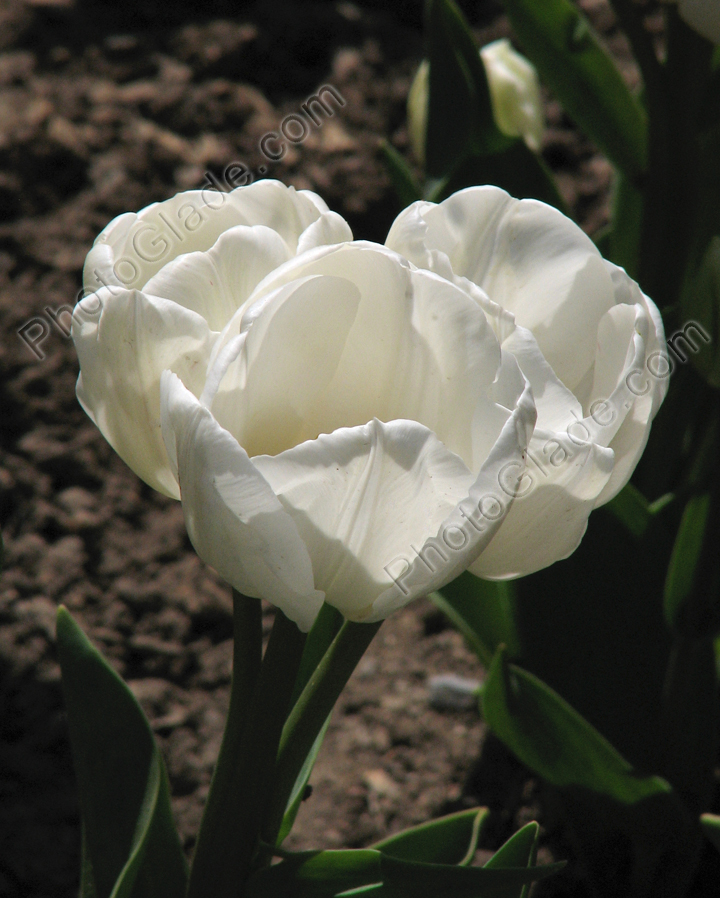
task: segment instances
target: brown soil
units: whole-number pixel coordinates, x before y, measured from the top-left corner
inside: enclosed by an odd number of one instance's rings
[[[220,739],[229,692],[231,613],[228,587],[200,562],[188,542],[179,505],[152,492],[127,469],[82,412],[73,394],[78,365],[66,325],[80,285],[80,268],[92,240],[112,217],[203,183],[207,170],[219,178],[233,160],[298,187],[313,188],[348,219],[357,237],[382,241],[398,208],[376,148],[384,136],[405,152],[404,103],[412,74],[421,56],[420,3],[333,3],[169,3],[128,0],[122,4],[72,0],[6,0],[0,6],[0,388],[2,415],[2,531],[6,551],[0,602],[0,896],[65,898],[76,894],[79,862],[78,811],[54,650],[54,615],[62,601],[131,686],[148,713],[167,759],[178,826],[190,851]],[[428,704],[428,676],[442,672],[480,678],[481,665],[424,600],[387,620],[338,706],[288,848],[358,846],[457,807],[486,802],[496,811],[482,847],[489,850],[534,814],[535,786],[529,775],[490,739],[478,764],[485,729],[475,711],[434,711]],[[606,221],[610,167],[548,97],[548,129],[544,151],[578,220],[592,233]],[[262,157],[257,142],[325,83],[339,91],[346,104],[275,164]],[[628,55],[604,2],[584,3],[623,61]],[[473,22],[484,40],[509,33],[490,1]]]

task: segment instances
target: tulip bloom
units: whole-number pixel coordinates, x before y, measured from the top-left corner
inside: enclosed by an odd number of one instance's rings
[[[527,575],[573,553],[584,533],[590,511],[610,500],[628,482],[648,439],[651,422],[665,395],[669,370],[661,318],[654,304],[622,269],[604,260],[590,239],[573,222],[552,207],[533,200],[515,200],[499,188],[487,186],[463,189],[440,204],[417,202],[398,215],[385,242],[420,268],[430,269],[466,291],[482,307],[504,350],[513,355],[531,386],[539,415],[528,452],[529,463],[514,503],[493,542],[470,569],[488,580]]]
[[[270,599],[303,629],[309,629],[324,599],[353,621],[374,621],[453,579],[479,557],[508,514],[535,415],[530,391],[512,355],[503,351],[481,308],[462,289],[430,272],[419,271],[389,249],[366,242],[319,248],[295,258],[267,277],[226,327],[199,400],[169,371],[162,379],[162,429],[172,467],[177,473],[189,535],[198,553],[243,594]]]
[[[194,192],[112,222],[87,258],[87,284],[105,283],[78,305],[72,330],[82,365],[77,394],[108,440],[147,483],[181,499],[189,535],[198,553],[241,593],[270,600],[306,631],[325,600],[352,620],[373,622],[468,570],[489,578],[515,577],[539,569],[571,553],[582,538],[590,511],[616,494],[633,472],[665,390],[668,367],[660,318],[653,304],[622,270],[604,260],[579,228],[557,211],[533,200],[516,201],[496,187],[470,188],[439,204],[415,203],[396,219],[385,246],[352,241],[348,226],[314,195],[264,181],[228,195],[176,254],[164,249],[169,223],[190,218]],[[137,279],[123,288],[116,283],[132,271]]]

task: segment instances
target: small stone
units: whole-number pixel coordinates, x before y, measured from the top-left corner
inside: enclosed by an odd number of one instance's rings
[[[428,683],[429,693],[429,704],[437,711],[456,711],[469,710],[477,706],[477,699],[481,684],[480,680],[464,678],[451,674],[441,674],[430,678]]]

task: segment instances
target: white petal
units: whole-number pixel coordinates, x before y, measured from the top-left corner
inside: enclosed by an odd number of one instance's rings
[[[403,211],[392,227],[386,244],[403,252],[417,265],[434,264],[434,250],[447,255],[455,275],[467,278],[481,287],[492,300],[514,315],[518,324],[532,331],[545,358],[566,387],[572,391],[591,366],[597,328],[600,318],[614,303],[613,284],[602,258],[588,237],[569,219],[553,208],[534,200],[516,200],[496,187],[473,187],[457,192],[439,205],[423,204]],[[418,216],[428,228],[424,234],[419,230]],[[426,250],[410,254],[413,243]],[[417,233],[412,239],[407,232],[414,228]]]
[[[223,233],[207,252],[194,252],[180,255],[165,266],[146,283],[143,293],[163,297],[200,314],[214,331],[221,331],[236,311],[248,298],[259,282],[272,271],[288,260],[290,252],[282,238],[272,229],[262,226],[236,226]]]
[[[124,240],[130,228],[137,218],[137,214],[129,212],[121,214],[111,221],[96,238],[92,247],[86,258],[83,269],[83,286],[87,294],[94,292],[104,286],[120,283],[113,269],[115,258],[113,247]]]
[[[200,393],[215,336],[200,316],[166,300],[146,296],[139,292],[113,288],[101,290],[80,302],[74,312],[72,329],[81,369],[77,387],[78,399],[108,441],[128,465],[150,486],[174,498],[179,496],[176,480],[170,470],[160,431],[160,376],[165,367],[174,370],[194,393]]]
[[[413,543],[419,548],[466,495],[474,478],[459,458],[448,451],[427,428],[412,421],[396,421],[386,424],[375,420],[364,426],[341,429],[290,449],[276,457],[262,456],[252,460],[293,517],[312,558],[316,585],[325,592],[325,599],[352,620],[363,620],[370,614],[373,602],[393,582],[385,568],[397,555],[411,552]]]
[[[238,225],[252,226],[261,225],[275,230],[288,246],[291,253],[295,252],[300,235],[325,211],[303,191],[299,192],[276,181],[265,180],[225,193],[208,188],[180,193],[165,202],[152,204],[135,215],[133,220],[124,219],[118,224],[112,223],[100,237],[111,250],[112,264],[103,256],[103,272],[112,271],[111,284],[140,289],[164,266],[181,254],[208,250],[224,232]]]
[[[505,579],[528,575],[570,555],[577,547],[586,529],[588,517],[612,471],[613,452],[590,443],[582,443],[565,435],[535,430],[528,451],[528,467],[517,488],[517,497],[489,546],[470,568],[471,572],[486,579]]]
[[[341,216],[334,212],[325,212],[302,233],[297,244],[297,255],[319,246],[332,245],[352,241],[353,235],[349,225]]]
[[[640,289],[637,283],[631,279],[623,269],[605,260],[605,265],[610,273],[614,288],[616,302],[640,306],[648,317],[648,331],[644,334],[645,346],[645,368],[651,378],[652,388],[649,392],[652,399],[652,409],[651,418],[655,416],[667,392],[669,385],[669,375],[670,365],[666,364],[668,353],[662,317],[656,305]]]
[[[350,333],[328,334],[326,347],[343,343],[332,380],[304,411],[304,430],[298,431],[295,443],[344,427],[360,426],[375,417],[386,422],[397,419],[417,420],[436,433],[449,449],[462,457],[470,467],[473,463],[473,416],[478,416],[483,401],[488,415],[483,419],[492,445],[509,413],[497,414],[488,391],[496,376],[501,356],[498,342],[481,309],[461,289],[431,273],[412,269],[397,255],[375,244],[355,243],[315,250],[296,258],[267,278],[255,293],[255,303],[242,312],[242,327],[251,337],[262,319],[276,312],[267,304],[281,286],[296,280],[319,275],[345,279],[359,290],[360,300]],[[287,365],[287,378],[275,386],[280,397],[296,389],[294,369]],[[247,448],[245,439],[213,404],[213,410]],[[300,371],[314,368],[319,363],[307,351]],[[265,408],[278,404],[264,399]],[[239,371],[234,384],[241,383]],[[229,339],[229,329],[222,339]]]
[[[334,377],[357,312],[360,296],[354,284],[342,278],[317,276],[294,281],[264,299],[260,309],[252,308],[245,324],[248,328],[237,341],[238,355],[218,394],[209,397],[216,420],[232,432],[250,455],[276,454],[306,439],[317,437],[316,423],[318,407],[323,407],[328,386]],[[229,364],[229,360],[221,355],[209,373],[209,380],[215,380],[215,367]]]
[[[570,423],[583,417],[582,406],[573,393],[565,387],[541,353],[533,334],[526,328],[516,327],[503,343],[503,350],[512,353],[532,388],[538,414],[538,427],[544,430],[563,430]]]
[[[290,515],[286,512],[268,484],[233,437],[219,426],[212,416],[171,372],[165,372],[162,381],[162,429],[169,453],[177,462],[183,509],[189,536],[198,554],[241,593],[253,597],[266,599],[278,607],[304,631],[309,630],[322,604],[323,594],[314,589],[312,566],[307,550]]]
[[[385,567],[395,583],[378,597],[368,620],[379,620],[401,607],[413,598],[440,588],[468,567],[480,552],[486,551],[511,509],[518,482],[525,470],[526,450],[535,421],[535,410],[530,389],[527,385],[489,456],[481,468],[466,497],[456,506],[434,534],[427,539],[420,549],[397,557]],[[461,535],[468,536],[468,542],[463,545]]]

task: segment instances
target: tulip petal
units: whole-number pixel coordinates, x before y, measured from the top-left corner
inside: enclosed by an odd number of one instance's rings
[[[261,280],[291,257],[289,248],[275,230],[262,226],[237,226],[224,232],[207,252],[194,252],[181,255],[171,261],[147,282],[142,292],[168,299],[201,315],[212,330],[220,332],[240,306],[244,303]]]
[[[528,451],[528,467],[516,490],[516,497],[505,519],[490,544],[469,569],[473,574],[488,579],[507,579],[530,574],[570,555],[577,547],[586,529],[588,517],[612,471],[614,455],[613,451],[571,436],[535,429]]]
[[[323,594],[314,589],[312,562],[295,524],[263,477],[234,438],[218,425],[210,413],[183,385],[178,377],[165,371],[161,383],[162,429],[169,456],[176,462],[184,513],[189,536],[198,554],[236,589],[247,596],[267,599],[278,607],[305,632],[309,630],[323,602]]]
[[[533,334],[526,328],[516,327],[503,343],[503,350],[512,354],[531,385],[538,413],[538,427],[545,430],[563,430],[570,423],[583,417],[582,406],[575,396],[558,378],[541,353]]]
[[[325,212],[302,233],[298,241],[296,250],[297,256],[319,246],[331,245],[353,241],[353,235],[349,225],[341,216],[334,212]]]
[[[460,459],[446,449],[428,429],[412,421],[395,421],[385,424],[376,419],[365,426],[341,429],[304,443],[276,456],[262,456],[252,459],[294,520],[312,558],[316,586],[324,591],[326,600],[352,620],[365,620],[375,599],[393,581],[384,569],[398,554],[410,552],[412,544],[422,547],[429,533],[434,533],[456,505],[466,496],[474,477]]]
[[[250,310],[248,329],[236,339],[238,354],[222,384],[222,389],[214,396],[206,394],[215,416],[238,440],[250,455],[276,454],[304,440],[317,436],[314,410],[323,400],[336,371],[356,315],[360,296],[354,284],[342,278],[318,276],[296,280],[265,298],[261,305]],[[216,381],[215,367],[230,362],[221,353],[208,376],[208,385]]]
[[[509,505],[498,486],[499,471],[509,463],[523,467],[522,451],[534,413],[529,391],[525,391],[478,477],[472,474],[457,455],[449,451],[428,429],[414,421],[400,420],[383,423],[376,419],[361,427],[344,428],[299,445],[275,457],[263,456],[252,459],[294,519],[313,560],[315,584],[325,592],[325,599],[351,620],[379,620],[416,597],[456,577],[487,544]]]
[[[482,466],[466,497],[454,509],[435,534],[430,536],[419,550],[396,557],[385,569],[393,577],[394,585],[383,592],[374,603],[369,621],[382,619],[414,598],[440,588],[457,576],[488,549],[509,513],[526,465],[526,452],[535,421],[535,409],[530,388],[527,384],[490,454]],[[460,534],[470,537],[466,545],[462,545]]]
[[[292,260],[258,286],[254,304],[242,312],[242,327],[251,339],[260,319],[276,313],[267,304],[283,284],[318,275],[346,279],[360,291],[360,301],[349,333],[329,334],[327,346],[344,341],[335,372],[320,400],[304,411],[304,429],[298,432],[296,442],[345,427],[360,426],[375,417],[386,422],[398,419],[417,420],[431,430],[471,468],[473,464],[473,417],[487,410],[488,441],[494,442],[509,412],[496,409],[488,393],[500,365],[501,353],[496,337],[482,310],[462,289],[430,272],[413,269],[396,254],[374,244],[352,243],[315,250]],[[213,410],[251,454],[262,454],[249,448],[244,437],[213,405]],[[307,353],[302,371],[319,364]],[[292,383],[283,381],[282,391],[293,390]],[[288,379],[295,380],[295,374],[288,368]],[[222,337],[229,339],[230,327]]]
[[[679,0],[678,5],[679,14],[685,23],[714,44],[720,44],[720,6],[716,0]]]
[[[437,253],[447,256],[455,276],[467,278],[481,287],[492,300],[514,315],[518,325],[532,330],[542,353],[564,385],[572,391],[591,366],[597,326],[603,314],[614,305],[613,283],[602,258],[588,237],[571,221],[554,208],[534,200],[515,200],[499,188],[488,186],[463,189],[437,205],[427,203],[415,204],[400,214],[391,228],[386,244],[420,266],[437,265]]]
[[[78,400],[108,441],[134,472],[154,488],[174,498],[179,498],[178,486],[169,466],[160,431],[160,376],[165,367],[174,370],[194,393],[201,393],[215,335],[200,316],[167,300],[146,296],[138,291],[129,291],[114,288],[101,290],[80,302],[74,312],[72,330],[81,368],[77,389]]]
[[[299,191],[272,180],[262,180],[226,193],[208,188],[180,193],[164,202],[152,204],[131,217],[122,216],[110,223],[97,239],[85,271],[86,287],[92,290],[103,284],[140,289],[162,268],[178,255],[210,249],[222,233],[238,225],[252,226],[261,225],[276,231],[294,254],[300,236],[327,208],[320,198],[311,197],[308,191]],[[110,254],[98,248],[104,245],[110,248]],[[96,269],[100,272],[101,282],[94,273]]]

